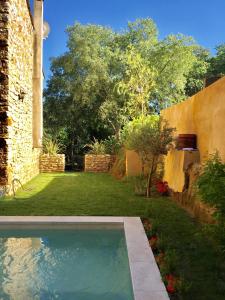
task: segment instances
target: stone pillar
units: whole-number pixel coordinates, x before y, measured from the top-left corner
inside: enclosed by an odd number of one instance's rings
[[[43,0],[34,0],[34,16],[33,18],[35,31],[34,38],[34,58],[33,81],[33,148],[42,148],[43,124],[43,105],[42,101],[43,85]]]

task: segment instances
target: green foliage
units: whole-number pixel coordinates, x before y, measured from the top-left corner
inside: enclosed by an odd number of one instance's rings
[[[225,74],[225,44],[222,44],[216,47],[216,55],[212,57],[209,59],[209,63],[210,65],[208,70],[207,77],[211,77],[224,76]]]
[[[197,46],[195,47],[194,53],[196,57],[196,60],[187,76],[187,81],[185,89],[185,93],[187,97],[195,94],[201,90],[202,90],[204,86],[204,82],[207,75],[208,69],[210,65],[210,55],[209,51],[201,47]]]
[[[109,138],[103,141],[103,142],[105,146],[106,152],[108,154],[114,155],[118,154],[122,146],[122,143],[120,139],[117,138],[119,137],[113,136],[109,136],[111,137],[107,137]]]
[[[106,154],[106,149],[105,145],[103,141],[98,141],[98,140],[94,138],[94,141],[90,144],[85,145],[85,147],[88,147],[89,149],[88,153],[91,154],[97,155]]]
[[[95,137],[93,143],[87,144],[84,146],[89,148],[89,149],[88,153],[93,154],[105,154],[116,155],[120,150],[122,146],[121,141],[115,136],[109,136],[106,140],[102,140],[100,141],[97,139]]]
[[[56,155],[60,153],[62,151],[62,147],[58,141],[54,140],[49,137],[44,137],[43,142],[43,148],[42,150],[44,154],[52,155]]]
[[[154,85],[155,72],[141,56],[141,54],[137,52],[134,47],[130,45],[126,51],[124,56],[126,68],[125,71],[125,75],[123,79],[118,84],[118,93],[127,96],[127,103],[126,105],[128,109],[129,115],[132,117],[136,117],[142,114],[143,115],[147,113],[149,108],[149,98]]]
[[[202,200],[211,205],[216,207],[218,211],[218,216],[221,221],[225,224],[225,164],[221,160],[217,152],[216,154],[211,155],[210,159],[206,162],[203,168],[203,171],[199,178],[197,182],[199,192],[202,198]]]
[[[157,115],[149,115],[147,116],[143,116],[136,118],[125,126],[123,130],[123,137],[125,145],[127,149],[134,150],[139,153],[141,157],[143,157],[145,161],[151,160],[152,155],[158,155],[167,153],[167,148],[173,139],[172,134],[175,129],[168,127],[166,122]]]
[[[109,28],[95,25],[83,25],[77,23],[67,29],[68,37],[68,51],[60,56],[52,59],[51,66],[52,75],[48,82],[44,94],[44,128],[53,139],[57,139],[64,145],[68,163],[73,163],[75,155],[84,153],[84,145],[91,142],[95,136],[99,140],[105,140],[109,136],[114,135],[118,136],[121,129],[133,117],[151,111],[155,112],[164,107],[168,106],[185,98],[185,87],[188,75],[198,60],[196,53],[196,45],[190,38],[180,35],[171,35],[159,41],[156,24],[150,19],[138,19],[134,22],[130,22],[125,30],[118,33]]]
[[[146,196],[147,182],[146,176],[142,174],[138,176],[134,176],[129,179],[132,183],[134,187],[135,195],[137,195]]]
[[[157,73],[157,77],[154,91],[153,92],[151,98],[153,102],[152,109],[160,111],[159,110],[168,106],[172,104],[180,102],[186,98],[185,91],[187,80],[187,76],[190,71],[195,63],[197,59],[194,52],[196,45],[193,39],[180,34],[176,35],[171,35],[167,36],[164,40],[158,42],[149,52],[148,59],[151,65],[155,69]]]
[[[167,123],[157,115],[150,115],[146,116],[142,116],[133,120],[126,125],[123,131],[123,138],[125,146],[128,149],[136,151],[139,155],[141,159],[142,163],[142,174],[144,174],[144,166],[149,166],[149,171],[147,189],[147,195],[150,196],[152,185],[152,181],[157,169],[158,164],[160,155],[166,154],[168,150],[168,146],[173,142],[173,136],[174,128],[168,127]]]

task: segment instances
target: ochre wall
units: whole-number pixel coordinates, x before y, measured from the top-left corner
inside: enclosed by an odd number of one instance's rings
[[[134,151],[130,150],[126,150],[126,176],[137,176],[141,174],[142,167],[141,166],[141,161],[138,154]]]
[[[3,137],[7,145],[7,152],[6,163],[7,167],[5,184],[10,185],[13,178],[19,179],[23,183],[24,183],[39,173],[39,149],[33,149],[32,122],[33,100],[33,58],[34,52],[33,47],[34,31],[29,11],[26,0],[0,0],[0,5],[4,4],[5,9],[4,14],[6,22],[2,25],[7,33],[6,61],[7,69],[7,85],[4,86],[7,91],[4,108],[7,114],[7,120],[5,120],[5,133]],[[1,96],[0,101],[1,106],[3,101]],[[24,93],[24,98],[19,97]]]
[[[169,125],[176,128],[176,135],[181,134],[197,134],[198,143],[198,147],[200,154],[201,161],[207,159],[208,155],[213,153],[218,150],[222,159],[225,161],[225,77],[224,77],[187,100],[162,111],[161,114],[169,123]]]
[[[161,114],[163,118],[167,120],[170,126],[176,128],[176,132],[175,135],[182,134],[196,134],[198,142],[197,143],[200,155],[200,162],[202,162],[208,158],[210,154],[211,154],[218,150],[221,157],[225,162],[225,77],[224,77],[187,100],[162,111]],[[164,179],[168,182],[170,187],[175,191],[182,192],[184,183],[184,168],[183,151],[179,151],[171,150],[165,159],[165,174]]]

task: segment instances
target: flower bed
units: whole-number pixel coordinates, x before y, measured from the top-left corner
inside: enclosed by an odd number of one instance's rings
[[[149,244],[152,249],[156,261],[161,273],[164,282],[168,293],[169,293],[170,297],[170,298],[175,299],[179,292],[179,290],[183,288],[183,281],[175,274],[174,269],[174,264],[176,260],[175,253],[167,249],[165,249],[165,244],[164,246],[163,242],[158,235],[158,233],[154,227],[149,219],[143,219],[143,225],[145,229],[146,234],[149,241]]]

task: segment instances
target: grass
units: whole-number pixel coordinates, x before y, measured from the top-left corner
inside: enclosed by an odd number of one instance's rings
[[[24,187],[30,191],[19,191],[16,196],[16,199],[9,198],[0,202],[0,215],[49,215],[47,216],[56,215],[61,216],[72,215],[123,216],[144,215],[147,205],[146,200],[134,195],[131,187],[128,183],[118,181],[107,174],[75,173],[67,173],[63,174],[43,174],[37,177]]]
[[[91,215],[106,216],[110,215],[115,216],[138,216],[151,218],[153,224],[157,227],[157,231],[167,251],[175,251],[176,255],[175,272],[183,278],[189,288],[188,291],[181,291],[179,299],[196,300],[220,300],[225,299],[225,268],[223,259],[219,254],[212,240],[208,239],[201,225],[191,218],[187,213],[168,198],[157,198],[147,199],[134,195],[132,186],[127,182],[118,181],[109,175],[101,174],[73,173],[68,173],[64,174],[43,174],[34,179],[25,187],[28,191],[19,191],[16,196],[16,199],[8,198],[0,201],[0,215]]]

